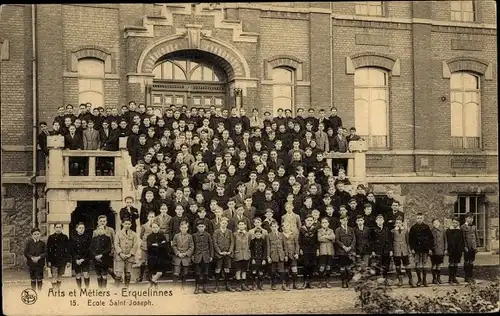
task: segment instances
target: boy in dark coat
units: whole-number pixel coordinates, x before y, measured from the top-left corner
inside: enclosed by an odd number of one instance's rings
[[[47,250],[46,245],[44,241],[40,240],[40,230],[37,228],[33,228],[31,231],[31,238],[27,242],[25,246],[24,252],[29,270],[31,282],[31,288],[35,291],[41,292],[42,288],[43,278],[43,271],[45,263],[45,259],[47,254]]]
[[[312,284],[312,279],[317,260],[317,256],[319,256],[319,243],[317,235],[317,229],[313,225],[313,220],[312,215],[308,215],[305,220],[305,225],[300,228],[299,235],[299,243],[300,249],[299,253],[302,257],[303,264],[304,268],[304,279],[303,283],[302,288],[315,288]]]
[[[372,257],[374,257],[377,267],[377,274],[382,270],[382,275],[385,280],[385,285],[388,285],[388,281],[387,277],[390,263],[390,253],[392,249],[393,244],[391,231],[384,224],[384,219],[383,215],[379,214],[376,218],[376,222],[377,226],[372,229],[371,239],[371,243]]]
[[[105,228],[102,226],[100,226],[94,231],[90,249],[91,255],[93,259],[97,278],[98,288],[106,288],[107,284],[107,278],[108,270],[113,264],[113,259],[111,255],[113,244],[112,240],[110,236],[106,234]]]
[[[55,232],[48,237],[47,244],[47,265],[51,268],[52,278],[52,288],[59,290],[61,285],[60,277],[64,274],[66,267],[70,268],[71,262],[71,256],[69,244],[69,240],[68,236],[62,233],[63,225],[62,223],[55,223],[54,228]]]
[[[428,257],[431,252],[434,245],[433,236],[432,232],[430,228],[427,224],[423,223],[424,217],[422,213],[418,213],[416,216],[416,223],[410,228],[409,235],[409,240],[410,248],[412,253],[415,257],[415,268],[417,275],[417,287],[422,285],[426,287],[428,286],[426,278],[426,272]]]
[[[364,267],[368,267],[370,263],[370,235],[371,233],[370,228],[365,225],[365,221],[363,215],[358,215],[356,221],[356,226],[354,229],[356,240],[355,250],[357,261],[361,263]]]
[[[477,250],[478,238],[477,229],[475,225],[473,225],[474,217],[473,213],[466,213],[465,223],[461,227],[464,237],[464,268],[465,282],[473,282],[473,267]]]
[[[195,265],[196,275],[196,286],[194,294],[198,294],[199,292],[200,282],[202,285],[202,291],[206,294],[210,293],[206,287],[207,283],[209,264],[213,261],[214,251],[212,238],[205,230],[206,228],[204,223],[201,219],[196,222],[196,226],[198,231],[192,235],[194,244],[193,261]]]
[[[81,274],[83,274],[85,287],[88,288],[90,283],[89,268],[90,253],[91,237],[85,233],[85,225],[81,222],[76,225],[76,231],[77,233],[72,236],[70,240],[71,246],[73,269],[75,270],[76,278],[76,282],[79,289],[81,289],[82,285]]]
[[[256,228],[252,235],[254,238],[250,241],[251,261],[251,265],[253,281],[253,287],[255,290],[255,284],[259,290],[263,290],[262,281],[263,274],[266,263],[267,249],[267,242],[266,238],[262,232],[266,231],[260,228]]]
[[[154,221],[151,225],[152,233],[146,238],[147,248],[148,264],[147,264],[150,275],[150,284],[156,288],[157,288],[158,284],[158,280],[161,276],[166,267],[168,246],[167,241],[164,234],[160,233],[160,228],[158,223]]]
[[[458,218],[452,218],[452,226],[446,230],[446,247],[448,254],[449,268],[448,266],[449,273],[448,284],[460,284],[456,278],[457,270],[459,264],[460,264],[462,253],[464,250],[464,236],[463,232],[460,228]]]

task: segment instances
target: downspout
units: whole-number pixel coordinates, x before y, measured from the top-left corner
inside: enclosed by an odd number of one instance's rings
[[[333,82],[333,28],[332,24],[333,24],[332,20],[333,8],[332,1],[329,2],[330,7],[329,28],[329,32],[330,60],[330,77],[331,87],[330,104],[329,108],[333,107],[333,95],[334,91]]]
[[[32,108],[33,112],[32,114],[33,118],[32,127],[32,171],[33,179],[37,180],[36,179],[37,173],[37,121],[38,117],[37,96],[37,60],[36,37],[36,4],[31,4],[32,31],[32,97]],[[33,227],[38,227],[37,218],[37,188],[36,181],[32,181],[33,188],[32,215],[32,222]]]

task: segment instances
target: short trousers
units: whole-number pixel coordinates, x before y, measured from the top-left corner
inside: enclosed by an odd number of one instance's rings
[[[333,264],[333,256],[329,255],[320,255],[319,258],[319,266],[332,266]]]
[[[44,270],[43,272],[44,268],[43,266],[37,266],[29,269],[30,279],[33,280],[42,280],[43,278]]]
[[[262,264],[263,259],[255,259],[255,263],[252,263],[251,266],[251,270],[254,271],[260,271],[265,265]]]
[[[285,262],[285,263],[288,268],[297,267],[297,259],[292,259],[288,258],[287,262]]]
[[[270,267],[271,265],[271,271],[272,273],[281,272],[279,273],[284,272],[284,263],[283,261],[280,261],[276,262],[271,262]]]
[[[415,265],[419,265],[421,264],[425,265],[427,262],[429,256],[427,252],[416,252],[414,256],[415,264]]]
[[[474,250],[464,251],[464,262],[474,262],[475,260],[476,255],[476,251]]]
[[[107,276],[108,272],[108,267],[107,267],[103,265],[97,265],[96,263],[95,267],[95,271],[97,276]]]
[[[73,266],[73,268],[76,274],[79,274],[83,272],[89,272],[89,264],[88,260],[84,260],[80,265],[77,265],[74,261]]]
[[[239,260],[241,261],[236,261],[234,262],[235,270],[238,271],[243,271],[243,272],[248,270],[248,266],[249,260]]]
[[[338,264],[341,268],[342,267],[348,266],[352,264],[352,260],[350,259],[348,255],[339,255],[338,258]]]
[[[51,266],[51,273],[53,277],[60,276],[62,276],[65,272],[66,266],[58,267]]]
[[[375,256],[373,261],[381,268],[387,270],[388,270],[390,265],[391,259],[389,255],[388,254],[384,254],[382,255],[377,255]]]
[[[308,254],[310,253],[306,253],[301,257],[304,266],[316,266],[318,258],[314,253]]]
[[[403,266],[407,266],[411,264],[410,263],[409,256],[395,256],[394,258],[393,256],[394,265],[397,266],[401,266],[401,263]]]
[[[218,270],[223,268],[225,269],[229,269],[231,268],[232,258],[229,256],[224,256],[222,257],[217,259],[216,262],[216,269]]]
[[[459,264],[461,262],[462,252],[451,252],[447,255],[449,255],[448,262],[449,260],[449,264]]]
[[[443,263],[444,259],[444,255],[432,255],[431,258],[431,264],[434,265],[439,265]]]
[[[125,272],[126,273],[131,273],[133,264],[133,260],[129,260],[125,261],[120,258],[117,256],[115,267],[115,273],[120,276]]]
[[[210,264],[203,261],[202,261],[198,263],[195,263],[195,272],[197,276],[201,276],[204,275],[204,276],[208,275],[209,271],[209,266]]]

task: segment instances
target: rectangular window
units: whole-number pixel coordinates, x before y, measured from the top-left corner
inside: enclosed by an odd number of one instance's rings
[[[451,7],[451,21],[471,22],[475,21],[475,12],[474,1],[450,1]]]
[[[474,195],[470,196],[464,195],[459,195],[456,203],[455,201],[454,216],[458,216],[461,226],[465,221],[465,215],[470,212],[474,214],[474,220],[473,225],[475,225],[477,229],[478,233],[478,248],[485,248],[487,226],[486,223],[486,209],[484,203],[484,196]]]
[[[357,1],[355,4],[355,9],[356,15],[378,16],[382,16],[384,15],[383,6],[383,1]]]

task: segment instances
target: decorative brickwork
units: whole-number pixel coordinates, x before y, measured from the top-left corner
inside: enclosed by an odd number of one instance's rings
[[[111,53],[107,50],[103,48],[96,46],[84,46],[77,49],[71,52],[70,61],[70,71],[75,72],[77,71],[78,64],[78,60],[84,58],[96,58],[103,61],[105,64],[105,73],[112,73],[113,71]]]
[[[265,73],[265,80],[271,80],[272,69],[278,67],[287,67],[291,68],[295,70],[296,80],[301,82],[303,79],[303,71],[302,66],[303,62],[292,56],[288,55],[279,55],[265,61],[265,67],[264,65]]]

